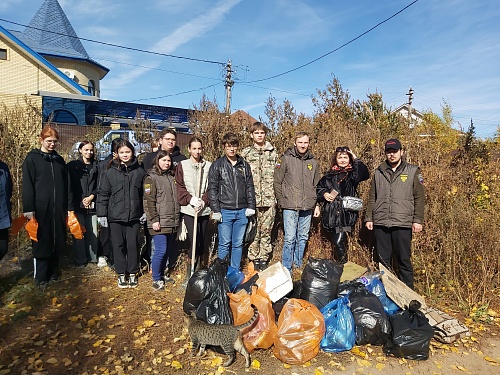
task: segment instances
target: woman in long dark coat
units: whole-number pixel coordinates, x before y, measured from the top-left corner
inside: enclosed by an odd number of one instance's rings
[[[55,150],[59,137],[58,131],[49,126],[45,126],[40,133],[41,148],[31,150],[25,158],[22,168],[23,176],[22,187],[23,215],[29,219],[34,216],[38,223],[37,241],[32,241],[32,248],[34,259],[34,275],[36,286],[43,287],[50,281],[57,281],[59,277],[59,255],[65,245],[66,237],[66,223],[68,211],[73,210],[73,202],[69,180],[69,176],[65,161]]]
[[[320,180],[317,187],[317,198],[318,202],[323,202],[322,223],[324,228],[330,232],[334,258],[337,262],[346,263],[348,259],[347,250],[347,233],[351,232],[358,218],[358,212],[349,211],[343,208],[342,203],[342,197],[347,196],[357,196],[357,187],[360,182],[369,179],[369,172],[365,164],[346,146],[342,147],[337,147],[332,161],[332,165],[330,169]]]

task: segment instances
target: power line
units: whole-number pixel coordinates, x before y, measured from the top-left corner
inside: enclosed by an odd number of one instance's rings
[[[194,58],[163,53],[140,49],[132,47],[123,46],[111,43],[104,42],[91,39],[83,38],[53,31],[47,30],[26,25],[0,18],[0,22],[1,21],[20,26],[41,31],[46,32],[53,34],[72,38],[82,40],[93,43],[100,44],[108,46],[127,50],[149,54],[180,59],[192,61],[208,63],[221,65],[225,65],[225,63],[210,60]]]
[[[238,82],[240,85],[258,88],[262,89],[275,91],[292,94],[296,95],[301,96],[311,97],[311,94],[305,94],[279,89],[266,87],[254,85],[242,82]]]
[[[176,74],[205,79],[214,80],[219,80],[221,79],[217,78],[208,77],[192,74],[180,72],[159,68],[135,64],[112,60],[101,58],[99,58],[99,60],[111,62],[124,65],[143,68],[153,70],[166,72]]]
[[[260,82],[276,78],[282,76],[300,69],[309,65],[337,51],[348,45],[367,34],[398,15],[411,6],[419,0],[414,0],[414,1],[397,12],[384,20],[380,22],[368,30],[340,46],[329,52],[315,59],[297,67],[279,74],[273,75],[273,76],[261,79],[250,81],[248,83]]]
[[[133,100],[129,100],[128,102],[138,102],[143,101],[160,99],[175,96],[193,92],[200,91],[213,87],[221,83],[222,82],[217,82],[217,83],[204,87],[181,92],[173,94],[169,94],[161,96],[149,98],[145,98]]]

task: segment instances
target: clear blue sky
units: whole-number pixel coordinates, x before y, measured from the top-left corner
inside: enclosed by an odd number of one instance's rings
[[[443,99],[451,105],[456,122],[466,129],[472,117],[479,137],[492,137],[500,122],[500,4],[494,0],[475,1],[467,0],[420,0],[398,15],[345,47],[305,67],[273,79],[252,83],[296,68],[340,47],[410,4],[413,0],[302,1],[298,0],[151,0],[143,1],[121,0],[58,0],[79,37],[135,48],[224,63],[231,59],[235,68],[232,110],[243,109],[256,118],[263,116],[266,99],[272,94],[280,104],[286,97],[298,111],[312,116],[314,110],[310,98],[319,89],[324,89],[334,74],[354,99],[364,99],[369,92],[380,92],[388,106],[394,108],[406,102],[409,86],[414,89],[413,106],[420,111],[431,110],[441,115]],[[216,98],[220,106],[224,106],[224,71],[220,65],[146,54],[83,41],[84,46],[91,57],[111,70],[102,82],[101,99],[135,101],[157,105],[191,108],[199,102],[203,92],[211,99]],[[43,0],[3,0],[0,4],[0,18],[26,25],[42,4]],[[2,22],[4,28],[18,30],[23,28]]]

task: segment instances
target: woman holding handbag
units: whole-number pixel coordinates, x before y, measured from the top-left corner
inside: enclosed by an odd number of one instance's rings
[[[333,156],[331,169],[320,179],[317,188],[317,201],[323,203],[322,222],[323,227],[330,233],[330,239],[332,244],[334,259],[340,263],[346,263],[348,259],[347,252],[347,233],[351,232],[358,218],[359,213],[343,203],[345,197],[356,197],[359,183],[369,178],[369,173],[365,164],[346,146],[337,147]]]

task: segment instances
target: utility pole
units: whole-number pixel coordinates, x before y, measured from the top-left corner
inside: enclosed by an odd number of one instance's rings
[[[226,99],[225,108],[226,116],[229,116],[231,113],[231,91],[233,84],[234,86],[234,82],[232,79],[232,65],[231,60],[228,60],[228,62],[226,65],[226,77],[225,81],[226,95]]]
[[[412,126],[412,105],[413,95],[414,91],[411,86],[410,86],[408,95],[407,93],[406,95],[409,97],[408,102],[408,121],[409,127],[411,130]]]

